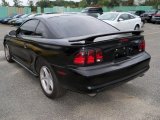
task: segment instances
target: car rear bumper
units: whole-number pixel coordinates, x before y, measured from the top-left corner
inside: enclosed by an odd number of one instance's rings
[[[74,68],[66,68],[56,67],[55,72],[56,70],[56,74],[60,83],[64,88],[74,91],[84,93],[94,93],[99,92],[106,89],[107,88],[118,85],[133,79],[134,78],[140,76],[149,69],[150,55],[144,52],[138,55],[131,59],[124,61],[120,63],[107,64],[98,66]]]

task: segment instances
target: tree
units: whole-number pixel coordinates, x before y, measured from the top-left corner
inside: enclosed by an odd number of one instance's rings
[[[98,1],[99,0],[85,0],[89,6],[92,5],[96,5]]]
[[[110,0],[109,5],[110,7],[119,6],[121,2],[121,0]]]
[[[28,0],[28,4],[31,9],[31,11],[36,11],[36,7],[34,5],[33,0]]]
[[[109,0],[99,0],[97,4],[103,6],[108,6],[109,4]]]
[[[149,0],[145,2],[145,5],[154,6],[157,10],[159,5],[160,5],[160,1],[158,0]]]
[[[87,4],[86,0],[81,0],[79,3],[79,7],[83,7],[81,8],[87,7]]]
[[[5,6],[9,6],[9,4],[6,0],[2,0],[2,4],[0,5]]]
[[[16,7],[22,6],[21,5],[22,1],[18,0],[13,0],[15,8]]]
[[[53,7],[53,6],[49,0],[41,0],[37,2],[36,5],[37,7],[41,7],[42,9],[43,10],[44,8],[49,7]],[[43,12],[43,11],[42,11],[42,12]]]
[[[33,8],[34,4],[32,0],[28,0],[28,4],[31,8],[32,6]]]

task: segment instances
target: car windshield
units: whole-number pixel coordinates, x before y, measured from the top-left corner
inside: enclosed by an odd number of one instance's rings
[[[28,16],[30,18],[35,16],[35,14],[32,14]]]
[[[20,15],[15,15],[13,18],[13,19],[18,17]]]
[[[100,16],[98,18],[102,20],[107,20],[112,21],[116,19],[118,15],[118,13],[105,13]]]
[[[78,15],[75,15],[71,16],[65,16],[55,17],[49,18],[49,25],[54,35],[57,35],[56,38],[63,38],[76,37],[89,35],[98,34],[113,32],[117,32],[118,30],[110,25],[99,20],[95,18],[87,16]]]
[[[23,15],[22,14],[21,18],[25,18],[29,15],[27,14]]]
[[[83,9],[81,12],[83,13],[88,11],[88,9]]]

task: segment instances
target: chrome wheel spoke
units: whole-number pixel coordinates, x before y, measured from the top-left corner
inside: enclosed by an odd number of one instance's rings
[[[49,73],[47,69],[47,68],[42,69],[44,70],[44,74],[46,78],[47,78],[51,77],[49,75]]]
[[[40,71],[40,78],[42,86],[44,90],[47,94],[51,94],[52,93],[54,88],[52,75],[49,69],[45,66],[43,66]]]
[[[48,82],[46,90],[49,92],[47,93],[52,92],[52,89],[50,84]]]

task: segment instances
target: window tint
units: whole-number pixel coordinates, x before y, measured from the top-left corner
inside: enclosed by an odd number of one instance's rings
[[[107,12],[109,13],[105,13],[98,17],[99,19],[104,20],[108,20],[112,21],[116,19],[119,14],[120,13],[111,13]]]
[[[129,19],[133,19],[136,18],[132,15],[129,15],[128,13]]]
[[[51,29],[51,32],[58,38],[62,38],[75,37],[88,35],[95,34],[109,33],[113,32],[117,32],[118,30],[110,25],[95,18],[87,16],[74,15],[70,16],[66,15],[66,16],[53,17],[48,19],[49,20],[49,24]]]
[[[40,22],[37,27],[36,31],[36,35],[40,36],[47,37],[46,30],[46,29],[45,25],[41,22]]]
[[[103,13],[103,9],[101,8],[86,8],[82,10],[82,13],[98,13],[102,14]]]
[[[100,8],[93,8],[88,10],[90,12],[102,12],[104,11]]]
[[[39,22],[39,20],[30,20],[26,22],[20,27],[20,34],[25,35],[34,35],[35,31],[36,28]]]
[[[118,18],[124,19],[122,20],[126,20],[130,19],[128,14],[123,14]]]

